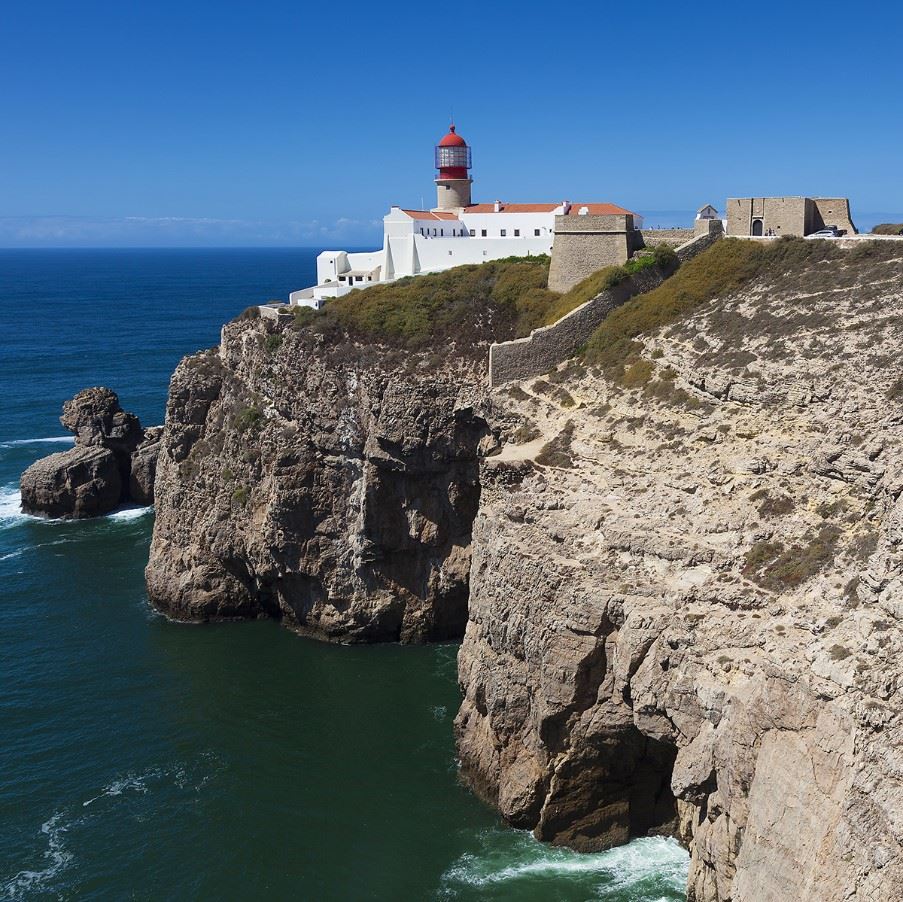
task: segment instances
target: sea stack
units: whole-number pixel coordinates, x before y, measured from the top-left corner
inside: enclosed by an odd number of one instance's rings
[[[106,514],[128,500],[149,505],[153,499],[153,481],[156,464],[156,450],[159,446],[159,430],[144,431],[137,416],[122,409],[117,394],[108,388],[94,387],[83,390],[65,403],[60,423],[75,436],[75,448],[39,459],[23,473],[20,482],[23,512],[57,518],[85,518]]]

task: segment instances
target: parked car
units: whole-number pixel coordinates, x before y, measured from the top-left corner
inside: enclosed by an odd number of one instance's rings
[[[819,239],[836,238],[840,237],[840,230],[835,227],[827,227],[805,236],[810,239]]]

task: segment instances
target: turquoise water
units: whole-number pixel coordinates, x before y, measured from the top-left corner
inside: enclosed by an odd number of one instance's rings
[[[313,251],[0,252],[0,391],[0,738],[0,899],[439,899],[612,900],[638,902],[682,899],[687,857],[672,841],[650,838],[607,853],[583,855],[541,846],[528,834],[510,829],[459,784],[451,726],[459,698],[455,677],[455,646],[338,648],[302,639],[271,623],[189,626],[170,623],[149,610],[142,577],[154,514],[137,508],[85,523],[46,522],[19,515],[16,482],[21,470],[39,456],[67,446],[57,422],[61,401],[86,384],[108,383],[147,424],[161,421],[169,372],[182,354],[216,343],[220,324],[254,301],[280,296],[312,280]]]

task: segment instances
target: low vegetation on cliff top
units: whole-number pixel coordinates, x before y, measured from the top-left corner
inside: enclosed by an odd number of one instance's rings
[[[872,230],[872,234],[883,235],[903,235],[903,223],[882,223],[875,226]]]
[[[599,271],[564,294],[548,290],[549,257],[543,256],[506,259],[458,267],[439,273],[422,275],[370,287],[330,301],[321,311],[298,307],[293,324],[296,330],[350,338],[411,350],[442,350],[453,344],[458,353],[485,353],[485,343],[528,335],[535,328],[553,322],[606,289],[616,285],[636,271],[655,265],[664,267],[673,265],[674,253],[668,248],[661,248],[652,255]]]
[[[819,276],[818,267],[827,261],[841,259],[846,263],[869,265],[871,260],[900,254],[900,249],[866,241],[857,249],[844,251],[825,241],[811,241],[795,238],[783,238],[774,242],[762,243],[731,239],[722,240],[680,268],[672,277],[650,292],[635,297],[611,313],[593,333],[583,351],[584,362],[601,367],[609,378],[621,383],[640,359],[639,337],[656,329],[671,324],[692,313],[706,303],[743,287],[758,277],[768,276],[771,287],[789,290],[818,287],[819,280],[832,278],[831,271]]]

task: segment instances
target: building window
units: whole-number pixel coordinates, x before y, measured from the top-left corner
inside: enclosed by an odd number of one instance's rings
[[[474,229],[470,229],[469,232],[470,237],[475,237],[476,233],[476,230]]]
[[[514,232],[514,236],[516,237],[520,237],[520,231],[519,229],[515,229]]]
[[[540,230],[541,229],[538,228],[534,229],[534,236],[538,237],[539,235],[540,237]]]
[[[453,253],[450,249],[448,252],[449,256],[452,256],[452,252]]]
[[[437,232],[436,228],[433,228],[432,231],[433,236],[436,236]]]
[[[487,231],[486,229],[482,229],[481,232],[481,237],[486,237],[487,235]]]
[[[501,229],[500,232],[500,236],[502,237],[506,237],[507,232],[506,229]]]
[[[361,276],[356,276],[354,281],[361,282],[363,281],[363,277]]]
[[[440,229],[440,236],[443,236],[444,238],[444,229]]]

